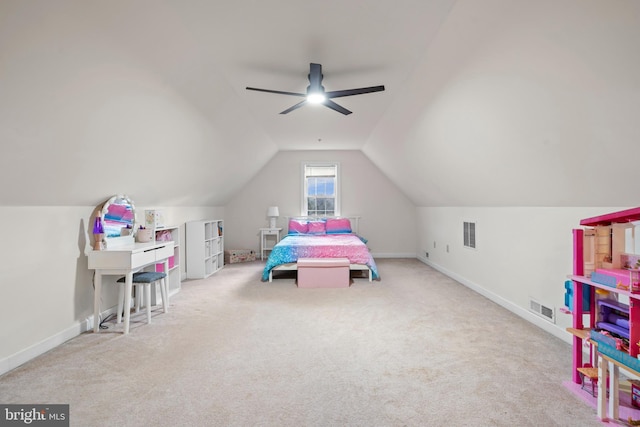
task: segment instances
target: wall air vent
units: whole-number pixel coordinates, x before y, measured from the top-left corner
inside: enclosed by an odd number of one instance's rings
[[[553,307],[548,307],[544,305],[533,299],[530,299],[529,310],[539,316],[555,324],[555,313]]]
[[[476,222],[463,222],[463,243],[465,247],[472,248],[476,248]]]

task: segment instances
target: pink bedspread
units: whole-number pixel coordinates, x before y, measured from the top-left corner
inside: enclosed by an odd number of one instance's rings
[[[262,278],[263,282],[268,280],[269,272],[278,265],[297,262],[298,258],[348,258],[351,264],[365,264],[372,270],[372,278],[378,280],[379,278],[376,265],[365,243],[356,234],[336,234],[308,235],[287,235],[274,247],[267,261]]]

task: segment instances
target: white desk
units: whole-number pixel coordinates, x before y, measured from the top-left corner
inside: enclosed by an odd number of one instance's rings
[[[170,241],[162,241],[164,242],[135,243],[131,245],[97,251],[93,250],[88,253],[88,268],[95,270],[94,311],[94,332],[99,332],[100,316],[100,306],[102,282],[102,275],[113,275],[126,276],[125,287],[124,335],[129,332],[132,280],[133,274],[147,266],[158,263],[164,263],[164,273],[169,274],[168,258],[174,255],[174,242]]]
[[[267,240],[269,236],[275,236],[275,241],[274,245],[280,241],[280,233],[283,228],[260,228],[261,250],[261,260],[264,260],[265,252],[273,249],[273,246],[269,246]]]

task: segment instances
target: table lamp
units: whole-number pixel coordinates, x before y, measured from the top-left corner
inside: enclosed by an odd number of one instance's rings
[[[276,218],[279,217],[279,210],[277,206],[270,206],[272,207],[268,207],[267,213],[267,217],[269,217],[269,228],[276,228]]]
[[[102,250],[102,243],[104,236],[104,228],[101,217],[97,215],[95,219],[93,230],[94,238],[94,245],[93,250]]]

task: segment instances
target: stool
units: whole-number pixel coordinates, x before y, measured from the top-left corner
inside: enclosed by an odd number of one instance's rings
[[[598,369],[593,367],[586,363],[584,367],[577,368],[581,379],[582,385],[581,389],[584,389],[585,385],[585,377],[590,379],[591,386],[591,393],[595,398],[595,391],[598,380]]]
[[[164,314],[168,312],[168,287],[166,277],[166,273],[160,272],[139,272],[133,274],[132,283],[136,290],[136,312],[138,312],[140,305],[141,287],[144,287],[145,303],[147,314],[147,323],[151,324],[151,298],[150,285],[156,282],[160,281],[160,287]],[[120,284],[119,289],[117,319],[117,323],[121,323],[124,304],[124,292],[126,277],[122,277],[116,281]],[[130,309],[128,306],[126,309]]]

